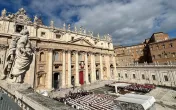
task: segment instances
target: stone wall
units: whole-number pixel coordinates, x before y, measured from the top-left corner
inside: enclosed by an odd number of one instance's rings
[[[30,86],[31,85],[25,84],[12,84],[5,82],[7,81],[0,80],[0,91],[3,93],[7,94],[9,97],[10,98],[21,107],[21,110],[75,110],[75,109],[67,105],[65,105],[62,103],[54,100],[48,97],[43,96],[35,92]]]
[[[158,85],[165,86],[176,87],[176,65],[138,65],[134,66],[125,66],[117,67],[117,76],[119,81],[123,81],[143,84],[145,83]]]

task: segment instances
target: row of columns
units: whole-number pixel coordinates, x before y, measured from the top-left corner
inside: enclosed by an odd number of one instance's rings
[[[61,80],[60,84],[61,88],[65,88],[65,87],[69,88],[72,87],[71,80],[72,73],[71,70],[71,51],[67,51],[63,50],[62,53],[62,67]],[[88,58],[87,53],[84,53],[84,64],[85,62],[84,69],[84,80],[86,84],[94,83],[96,80],[96,68],[95,55],[91,53],[89,54],[91,58],[91,71],[90,75],[91,79],[89,83],[88,68]],[[104,80],[104,74],[106,74],[108,80],[109,79],[111,78],[110,73],[110,63],[109,56],[106,56],[105,59],[106,73],[104,73],[103,66],[103,59],[101,54],[100,53],[99,59],[100,63],[99,74],[99,80]],[[52,84],[53,66],[53,51],[49,51],[48,56],[48,74],[47,78],[48,80],[47,82],[48,88],[52,89]],[[75,86],[80,86],[79,81],[79,64],[78,51],[74,51],[75,57],[75,73],[74,77],[75,82]],[[114,75],[116,72],[116,64],[114,61]]]
[[[132,81],[138,83],[146,83],[159,85],[174,86],[176,85],[176,81],[175,80],[176,78],[175,73],[176,73],[174,69],[175,68],[170,68],[168,69],[164,68],[164,69],[160,67],[161,68],[156,67],[158,68],[148,68],[148,70],[142,69],[141,68],[142,67],[136,68],[136,70],[132,70],[132,68],[126,70],[123,68],[118,68],[119,70],[120,75],[124,77],[119,79],[125,81],[129,80],[127,81]],[[165,81],[165,80],[164,76],[166,75],[168,79],[168,81]],[[134,73],[136,76],[136,77],[134,80],[133,75]],[[156,76],[154,81],[152,75]],[[128,76],[128,78],[125,77],[125,74],[129,75]],[[143,80],[142,75],[144,75],[144,79]]]

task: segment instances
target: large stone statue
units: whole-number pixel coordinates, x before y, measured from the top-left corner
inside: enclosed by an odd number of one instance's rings
[[[31,62],[32,62],[33,56],[33,51],[31,47],[31,44],[28,38],[29,36],[29,30],[28,32],[26,25],[23,30],[20,33],[20,37],[13,38],[9,47],[9,48],[8,52],[5,66],[4,71],[3,70],[4,75],[3,79],[7,79],[11,81],[11,82],[15,82],[19,83],[23,82],[23,80],[25,73],[29,70]]]

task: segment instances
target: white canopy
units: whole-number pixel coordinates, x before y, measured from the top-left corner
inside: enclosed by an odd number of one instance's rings
[[[154,104],[155,100],[153,96],[148,96],[133,94],[125,94],[127,95],[123,95],[114,100],[115,104],[117,102],[126,102],[135,104],[139,104],[143,106],[144,110],[146,110],[152,106]]]
[[[125,87],[130,85],[132,84],[124,83],[117,83],[113,84],[109,84],[112,86],[119,87]]]
[[[155,98],[152,96],[148,96],[135,94],[132,94],[128,93],[130,94],[126,94],[123,96],[134,98],[140,99],[147,100],[149,101],[151,105],[155,102],[156,102]]]
[[[110,86],[114,86],[115,88],[115,93],[119,93],[117,91],[117,87],[125,87],[130,85],[132,84],[124,83],[116,83],[114,84],[110,84]]]

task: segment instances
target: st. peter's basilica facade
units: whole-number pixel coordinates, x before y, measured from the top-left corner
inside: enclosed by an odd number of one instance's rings
[[[6,9],[2,10],[0,20],[0,69],[2,72],[5,65],[6,56],[10,42],[13,37],[19,36],[20,31],[26,26],[29,32],[30,40],[32,44],[34,51],[33,60],[29,70],[26,74],[23,81],[33,86],[35,89],[46,89],[50,90],[54,88],[69,88],[73,86],[80,86],[84,84],[88,84],[93,83],[97,81],[104,80],[108,80],[117,78],[116,74],[116,66],[113,46],[112,41],[110,35],[101,36],[94,36],[93,32],[87,31],[81,27],[79,28],[75,27],[71,31],[71,26],[64,24],[62,28],[58,28],[54,27],[54,21],[50,21],[50,26],[44,26],[41,19],[35,16],[33,22],[31,20],[27,15],[25,10],[22,7],[17,13],[11,14],[7,14]]]

